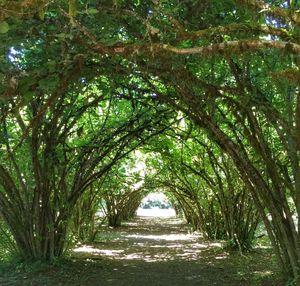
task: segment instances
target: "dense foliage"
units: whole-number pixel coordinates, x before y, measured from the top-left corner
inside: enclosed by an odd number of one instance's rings
[[[105,188],[99,187],[107,206],[117,209],[113,202],[124,189],[117,165],[132,151],[148,143],[150,151],[161,155],[161,163],[152,162],[162,168],[162,175],[156,178],[173,193],[187,218],[208,237],[224,236],[236,243],[239,248],[249,247],[258,221],[257,213],[263,222],[284,275],[296,281],[299,277],[300,261],[300,224],[298,220],[300,212],[300,156],[299,29],[300,23],[298,1],[246,0],[205,1],[201,0],[181,1],[72,0],[66,1],[0,0],[0,135],[0,199],[1,213],[15,239],[19,251],[25,258],[50,259],[63,254],[70,225],[74,226],[76,208],[85,194],[103,183]],[[183,116],[186,121],[180,132],[178,122]],[[152,140],[160,133],[162,139]],[[142,196],[133,201],[139,202]]]

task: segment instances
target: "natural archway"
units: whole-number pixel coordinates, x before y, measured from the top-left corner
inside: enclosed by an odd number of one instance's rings
[[[25,259],[52,260],[63,255],[68,247],[72,230],[76,229],[78,236],[84,235],[81,208],[89,210],[94,198],[101,194],[106,206],[110,207],[111,224],[119,225],[121,216],[132,215],[141,198],[138,189],[128,195],[127,188],[118,188],[123,176],[129,177],[120,164],[135,150],[142,147],[153,156],[149,158],[156,170],[163,163],[155,158],[161,156],[166,164],[163,177],[158,174],[144,185],[150,190],[153,184],[172,191],[189,222],[206,236],[225,236],[241,250],[250,247],[259,219],[263,222],[284,277],[295,283],[299,280],[300,258],[300,165],[299,26],[299,4],[295,1],[245,1],[241,0],[211,1],[127,1],[123,0],[111,1],[44,1],[26,0],[10,1],[2,0],[0,4],[0,124],[0,213],[5,225],[12,236],[20,255]],[[84,212],[84,216],[93,215],[92,211]]]

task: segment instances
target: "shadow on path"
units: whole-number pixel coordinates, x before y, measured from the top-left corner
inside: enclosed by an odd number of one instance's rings
[[[179,219],[173,218],[139,217],[116,230],[106,230],[103,241],[88,246],[83,245],[75,249],[75,257],[94,259],[105,258],[108,267],[103,272],[100,280],[90,280],[91,285],[166,285],[254,285],[255,279],[261,285],[276,285],[274,281],[267,281],[272,275],[272,271],[259,263],[250,267],[247,272],[237,269],[236,262],[243,264],[243,257],[235,255],[235,259],[222,249],[219,242],[206,242],[197,234],[189,234],[189,228]],[[257,253],[255,258],[263,261],[267,257],[262,257]],[[244,258],[246,264],[249,263],[249,259]],[[105,242],[105,235],[110,239]],[[254,281],[249,282],[251,275]],[[264,283],[262,278],[266,278]]]
[[[194,285],[201,286],[219,285],[220,286],[267,285],[271,286],[282,285],[272,271],[275,267],[273,262],[271,251],[259,249],[254,253],[244,256],[237,254],[229,254],[221,248],[221,243],[204,241],[199,234],[190,234],[187,226],[180,220],[173,217],[138,217],[132,221],[117,229],[103,228],[100,233],[98,241],[91,245],[81,245],[75,248],[71,255],[71,259],[66,262],[39,268],[35,266],[31,271],[15,271],[11,273],[6,273],[5,277],[0,277],[0,286],[46,286],[50,285],[73,286],[107,286],[111,285],[120,286],[190,286]]]

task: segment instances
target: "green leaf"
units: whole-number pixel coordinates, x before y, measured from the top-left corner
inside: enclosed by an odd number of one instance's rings
[[[88,14],[93,15],[99,13],[99,11],[97,9],[93,8],[89,8],[87,11]]]
[[[67,34],[65,33],[60,33],[56,35],[56,37],[61,39],[65,39]]]
[[[35,97],[35,92],[33,91],[29,91],[25,93],[23,97],[26,104],[27,103],[29,103],[32,99],[33,101],[34,95]]]
[[[39,88],[45,91],[50,91],[54,89],[58,83],[59,80],[57,76],[55,75],[51,75],[53,76],[48,76],[48,77],[39,81]]]
[[[5,80],[5,75],[2,73],[0,73],[0,83],[3,84]]]
[[[44,20],[45,16],[45,5],[43,4],[41,4],[38,9],[38,15],[40,19],[40,20]]]
[[[2,21],[1,23],[0,21],[0,34],[4,34],[8,32],[9,30],[9,26],[7,22],[6,21]]]
[[[50,73],[52,73],[56,71],[56,62],[54,61],[49,61],[48,63],[47,61],[47,66]]]
[[[69,15],[71,18],[76,17],[77,11],[77,9],[76,0],[69,0]]]

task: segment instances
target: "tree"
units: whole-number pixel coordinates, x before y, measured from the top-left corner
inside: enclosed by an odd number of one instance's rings
[[[151,181],[150,186],[160,188],[174,197],[183,210],[186,219],[192,226],[194,230],[199,230],[206,239],[226,239],[231,246],[242,251],[251,249],[255,238],[255,233],[259,220],[258,212],[255,208],[254,203],[244,185],[233,163],[227,155],[223,153],[215,144],[211,143],[205,135],[200,133],[188,119],[183,117],[179,122],[177,126],[173,125],[173,129],[167,132],[164,137],[158,139],[154,138],[147,144],[147,149],[157,153],[156,155],[152,154],[147,161],[150,167],[146,169],[156,168],[154,174],[146,181]]]
[[[101,190],[100,195],[104,202],[108,225],[112,227],[117,227],[121,226],[122,221],[127,220],[133,217],[144,195],[143,188],[144,180],[142,170],[138,169],[136,165],[139,162],[134,153],[133,153],[124,160],[120,161],[118,165],[115,165],[106,177]]]
[[[0,193],[1,212],[11,229],[22,257],[30,259],[51,259],[55,256],[60,256],[64,252],[69,220],[73,209],[83,192],[96,180],[105,174],[115,163],[155,134],[162,132],[165,127],[155,128],[161,124],[160,117],[166,115],[166,108],[155,109],[155,104],[139,105],[122,98],[107,76],[101,75],[88,80],[80,74],[82,62],[76,56],[73,63],[59,75],[46,74],[44,78],[29,78],[21,79],[18,87],[7,101],[1,102],[1,126],[2,140],[0,173],[1,195]],[[25,62],[26,50],[20,56],[25,57],[20,64],[24,73],[36,68]],[[30,102],[23,97],[30,91]],[[22,93],[25,84],[27,93]]]

